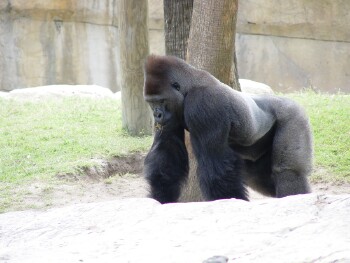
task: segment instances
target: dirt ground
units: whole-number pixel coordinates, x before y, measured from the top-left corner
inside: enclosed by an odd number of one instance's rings
[[[142,170],[144,154],[135,154],[129,157],[115,158],[108,162],[100,160],[98,168],[97,167],[82,170],[82,174],[78,175],[72,174],[68,174],[58,175],[54,182],[46,183],[39,181],[25,187],[25,189],[17,189],[16,191],[25,192],[25,197],[17,204],[10,208],[10,210],[21,210],[30,208],[39,209],[44,209],[72,204],[80,203],[104,201],[115,199],[147,197],[148,192],[148,188],[142,176]],[[350,184],[337,185],[328,183],[314,183],[312,186],[313,192],[331,194],[344,194],[349,193]],[[250,190],[250,200],[267,198],[255,192]]]

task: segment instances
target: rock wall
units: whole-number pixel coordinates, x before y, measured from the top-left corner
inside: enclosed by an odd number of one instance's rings
[[[56,84],[94,84],[109,88],[113,91],[119,90],[117,85],[118,63],[118,55],[117,0],[93,0],[85,1],[63,0],[58,1],[38,0],[29,1],[25,0],[0,1],[0,90],[7,91],[20,88]],[[164,41],[162,42],[162,32],[157,29],[162,12],[162,8],[155,8],[156,1],[150,0],[151,18],[150,28],[151,50],[157,53],[164,53]]]
[[[119,90],[117,82],[119,60],[118,49],[117,0],[91,0],[85,1],[63,0],[58,1],[50,0],[8,0],[0,2],[0,90],[5,90],[54,84],[94,84],[107,87],[113,91]],[[343,0],[290,0],[286,1],[254,0],[240,0],[239,5],[236,40],[238,67],[240,78],[250,79],[268,84],[275,90],[282,91],[299,90],[305,88],[311,88],[322,91],[335,92],[339,91],[350,92],[350,2]],[[162,0],[149,0],[150,49],[152,53],[164,54],[163,13]]]
[[[350,2],[342,0],[290,0],[286,1],[254,0],[240,0],[239,7],[237,29],[237,47],[238,65],[240,78],[248,78],[268,84],[275,90],[282,91],[287,91],[304,88],[311,88],[322,91],[335,92],[339,91],[350,92]]]

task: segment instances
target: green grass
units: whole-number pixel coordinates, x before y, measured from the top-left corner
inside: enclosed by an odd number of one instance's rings
[[[109,99],[98,100],[77,98],[69,98],[61,100],[53,100],[41,102],[24,102],[0,99],[0,183],[12,183],[34,178],[38,179],[49,178],[59,173],[65,173],[74,172],[78,166],[94,165],[93,158],[108,158],[113,156],[124,155],[131,152],[148,150],[152,140],[151,136],[143,137],[129,137],[122,128],[120,103]],[[289,94],[287,95],[303,105],[310,117],[314,136],[316,166],[325,169],[334,175],[333,179],[350,181],[350,95],[334,95],[318,94],[311,92]]]
[[[120,103],[107,99],[68,98],[61,100],[54,100],[39,102],[23,102],[0,99],[0,212],[10,209],[15,202],[19,203],[27,197],[27,192],[31,190],[26,186],[33,182],[51,182],[51,186],[58,183],[55,175],[65,173],[77,173],[80,167],[94,165],[94,159],[99,158],[105,159],[138,151],[147,152],[152,142],[152,136],[136,137],[129,137],[122,128]],[[310,117],[314,135],[315,153],[315,173],[312,177],[314,181],[350,182],[350,95],[333,95],[317,94],[310,92],[300,93],[286,95],[294,99],[304,106]],[[46,203],[50,204],[49,198]]]
[[[289,94],[288,96],[303,105],[309,115],[313,131],[314,139],[315,164],[317,168],[325,169],[326,172],[313,174],[313,179],[317,181],[350,182],[350,95],[339,94],[335,95],[319,94],[312,92],[299,93]],[[330,177],[328,173],[332,174]]]
[[[78,167],[92,165],[94,164],[93,158],[107,158],[126,154],[137,151],[147,151],[152,141],[151,136],[137,137],[129,137],[122,128],[120,103],[109,99],[98,100],[77,98],[69,98],[61,100],[53,100],[41,102],[23,102],[0,99],[0,183],[13,183],[33,179],[48,179],[59,173],[67,173],[74,172]]]

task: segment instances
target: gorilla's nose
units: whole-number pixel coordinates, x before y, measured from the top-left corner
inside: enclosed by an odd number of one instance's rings
[[[153,113],[153,114],[155,121],[155,122],[160,123],[164,122],[163,121],[163,117],[164,117],[163,111],[157,108],[156,108]]]

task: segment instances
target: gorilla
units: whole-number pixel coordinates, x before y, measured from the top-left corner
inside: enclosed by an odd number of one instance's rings
[[[206,71],[200,70],[175,57],[150,55],[147,59],[144,68],[145,77],[144,90],[144,98],[153,111],[155,135],[153,144],[144,161],[144,175],[150,187],[150,196],[161,203],[177,202],[188,175],[189,167],[188,155],[184,140],[184,130],[189,131],[192,148],[198,164],[197,173],[200,189],[206,201],[231,198],[248,200],[247,186],[267,196],[276,197],[309,193],[310,189],[307,177],[312,171],[312,138],[308,119],[302,108],[292,100],[272,95],[251,95],[234,90],[221,82]]]

